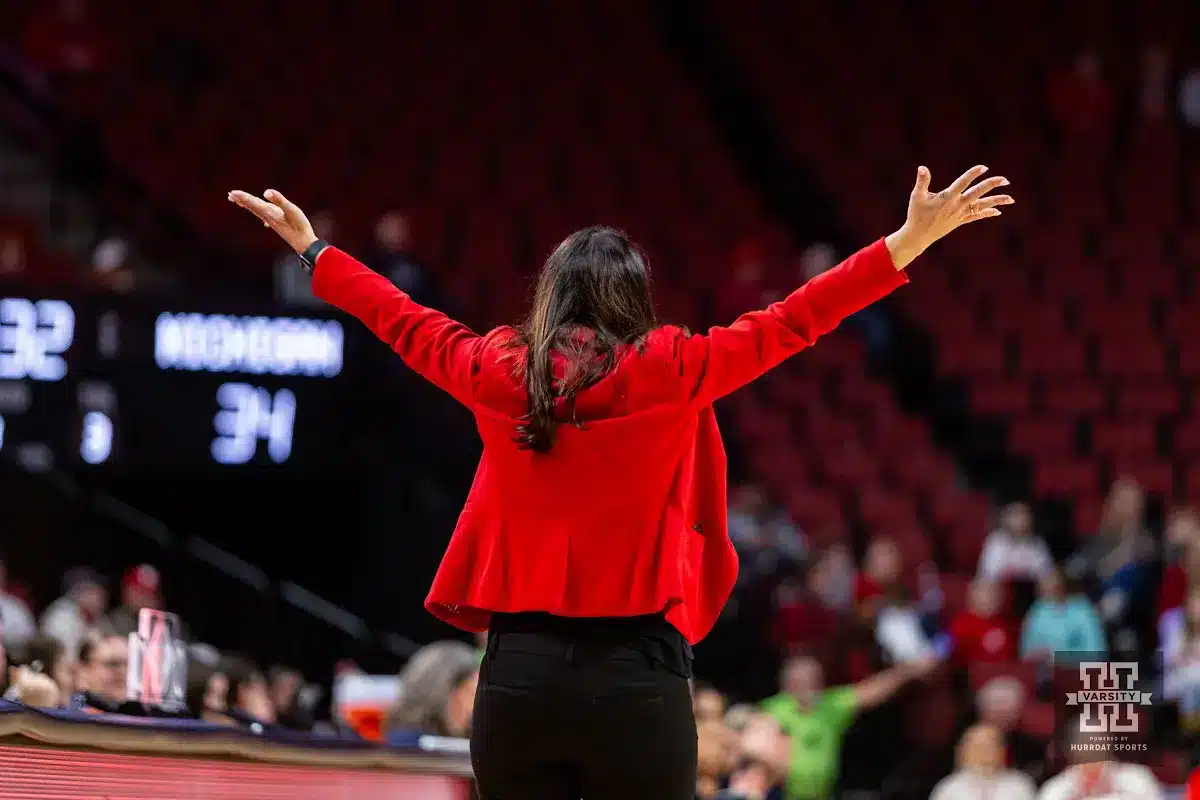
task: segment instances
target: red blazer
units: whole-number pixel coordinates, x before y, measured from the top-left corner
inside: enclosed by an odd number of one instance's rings
[[[438,311],[421,306],[387,280],[334,247],[319,256],[313,282],[314,294],[358,318],[399,354],[410,367],[472,410],[485,448],[470,492],[426,601],[426,608],[438,618],[468,631],[487,630],[491,612],[543,611],[573,617],[642,615],[660,612],[694,644],[713,626],[735,582],[738,562],[726,529],[726,457],[711,403],[739,388],[810,344],[844,319],[907,281],[880,240],[766,309],[745,314],[732,325],[694,336],[669,325],[651,333],[641,354],[631,348],[621,354],[614,371],[577,397],[577,414],[586,427],[560,426],[552,452],[538,455],[515,445],[517,419],[528,412],[524,383],[513,378],[513,352],[500,346],[515,335],[505,326],[480,337]]]

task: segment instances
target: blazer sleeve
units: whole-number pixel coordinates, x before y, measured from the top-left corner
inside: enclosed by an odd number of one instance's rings
[[[903,271],[896,269],[884,241],[880,239],[765,309],[744,314],[728,327],[714,327],[706,334],[680,339],[680,367],[696,401],[707,404],[736,390],[811,344],[820,336],[834,329],[842,320],[885,296],[908,280]]]
[[[318,257],[313,278],[313,291],[316,296],[357,318],[401,357],[409,367],[465,405],[470,405],[473,394],[473,374],[482,350],[484,339],[441,312],[418,304],[386,278],[370,269],[340,249],[328,247]]]

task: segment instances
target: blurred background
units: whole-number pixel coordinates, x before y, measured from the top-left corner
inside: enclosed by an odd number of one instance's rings
[[[314,299],[293,255],[224,198],[229,189],[279,189],[308,211],[318,231],[417,297],[482,329],[519,318],[540,260],[570,231],[593,222],[623,227],[650,252],[662,317],[701,330],[774,300],[900,224],[917,164],[929,165],[936,188],[978,162],[1011,179],[1018,202],[1000,221],[966,228],[919,260],[909,285],[717,408],[731,458],[730,529],[743,563],[735,598],[696,658],[703,684],[701,769],[706,797],[752,783],[736,767],[758,744],[756,701],[779,692],[809,697],[825,684],[856,687],[860,716],[779,719],[788,797],[922,797],[955,768],[955,742],[976,722],[999,732],[999,758],[1041,780],[1061,768],[1057,682],[1085,652],[1141,661],[1157,683],[1150,749],[1136,755],[1165,786],[1181,784],[1200,753],[1200,647],[1200,420],[1200,226],[1200,6],[1180,0],[1068,0],[1058,3],[550,0],[309,0],[0,0],[0,30],[0,610],[10,664],[27,662],[30,643],[60,642],[64,679],[102,695],[92,655],[148,606],[179,613],[190,641],[206,644],[201,672],[279,687],[271,708],[241,704],[305,728],[329,716],[334,673],[396,674],[429,641],[463,638],[422,611],[422,601],[469,486],[480,447],[469,415],[422,381],[354,322]]]

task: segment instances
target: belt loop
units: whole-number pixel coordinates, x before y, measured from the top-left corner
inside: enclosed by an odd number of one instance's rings
[[[566,651],[567,663],[572,664],[574,663],[575,653],[575,643],[568,643]]]
[[[485,657],[493,657],[497,648],[498,641],[500,633],[489,630],[485,650]]]

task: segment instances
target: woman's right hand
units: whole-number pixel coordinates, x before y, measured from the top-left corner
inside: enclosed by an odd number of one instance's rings
[[[929,191],[931,176],[927,167],[919,167],[914,188],[910,196],[905,224],[885,241],[897,269],[902,270],[931,245],[962,225],[981,219],[1001,216],[999,206],[1012,204],[1015,200],[1010,195],[989,195],[992,191],[1010,183],[1001,175],[971,185],[987,171],[987,167],[980,165],[965,172],[946,189],[935,193]]]
[[[261,199],[241,190],[233,190],[228,195],[229,201],[251,212],[267,227],[273,230],[298,254],[302,253],[317,240],[311,224],[302,210],[276,190],[268,190]]]

